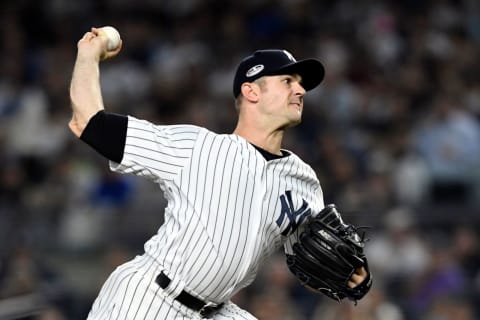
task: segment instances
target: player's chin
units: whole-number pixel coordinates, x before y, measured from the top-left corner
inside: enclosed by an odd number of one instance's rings
[[[301,122],[301,115],[300,117],[293,119],[291,119],[287,125],[284,127],[289,128],[294,127],[300,124]]]
[[[279,126],[279,128],[284,129],[294,127],[300,124],[302,120],[302,117],[301,112],[292,112],[285,116],[283,123]]]
[[[291,118],[290,121],[292,124],[292,126],[295,126],[301,123],[302,119],[302,113],[301,111],[297,111]]]
[[[292,126],[295,126],[301,123],[302,119],[302,110],[296,109],[295,112],[293,112],[290,118],[290,122],[292,123]]]

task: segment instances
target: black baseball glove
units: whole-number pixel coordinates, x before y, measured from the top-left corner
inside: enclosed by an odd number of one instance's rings
[[[356,302],[365,296],[372,286],[372,279],[363,250],[365,241],[357,232],[357,227],[344,223],[335,206],[331,204],[323,209],[318,215],[306,223],[305,230],[300,234],[299,241],[293,245],[293,255],[287,255],[287,264],[290,270],[303,285],[316,292],[320,292],[333,299],[339,301],[346,298]],[[348,282],[354,272],[363,266],[367,272],[367,276],[365,280],[354,288],[349,287]]]

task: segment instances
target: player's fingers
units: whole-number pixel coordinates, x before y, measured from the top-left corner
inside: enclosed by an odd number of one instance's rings
[[[101,36],[103,34],[103,30],[102,32],[101,28],[97,28],[93,27],[91,29],[91,33],[95,35],[96,36]]]
[[[119,45],[115,50],[111,51],[105,51],[101,57],[101,60],[105,60],[113,57],[117,55],[120,51],[123,43],[121,39]]]
[[[86,32],[83,36],[78,42],[77,47],[82,50],[82,55],[93,56],[99,57],[99,60],[104,60],[112,57],[117,55],[121,49],[121,45],[113,51],[107,51],[107,43],[108,39],[106,37],[102,37],[101,29],[92,27],[90,31]]]
[[[367,275],[367,271],[363,266],[361,267],[356,269],[356,273],[362,277],[363,278],[365,278]]]
[[[90,41],[95,38],[99,37],[101,34],[101,30],[97,28],[93,27],[92,26],[91,31],[85,33],[81,39],[82,42],[82,40],[86,41]]]
[[[81,41],[86,41],[90,40],[93,36],[94,35],[90,32],[86,32],[80,40]]]
[[[97,37],[94,33],[90,32],[86,32],[83,36],[78,42],[79,45],[90,42],[91,40]]]
[[[348,282],[349,287],[352,288],[360,284],[363,279],[362,277],[354,273],[350,278]]]
[[[349,288],[353,288],[357,286],[357,284],[351,280],[350,279],[347,283],[347,284]]]
[[[92,35],[90,39],[100,37],[103,44],[103,48],[102,52],[100,56],[100,60],[105,60],[111,58],[115,56],[121,51],[123,43],[121,39],[120,38],[120,42],[118,46],[115,50],[109,51],[106,48],[107,42],[108,40],[104,32],[101,28],[92,27],[90,32],[88,32]]]
[[[351,288],[352,288],[358,285],[364,281],[367,276],[367,272],[364,267],[360,267],[362,268],[357,268],[356,271],[352,275],[347,283],[347,285]]]

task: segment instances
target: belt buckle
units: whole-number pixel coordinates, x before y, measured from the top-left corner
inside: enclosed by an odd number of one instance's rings
[[[200,315],[204,318],[205,318],[209,317],[212,313],[213,312],[217,310],[218,306],[219,305],[213,304],[215,303],[207,302],[199,311]]]

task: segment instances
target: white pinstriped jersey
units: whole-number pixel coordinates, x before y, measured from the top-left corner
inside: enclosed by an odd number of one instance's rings
[[[288,156],[268,161],[251,144],[241,137],[233,134],[216,134],[204,128],[190,125],[157,126],[147,121],[129,117],[126,144],[121,165],[111,162],[111,170],[148,177],[159,184],[168,202],[165,212],[165,222],[160,228],[158,233],[145,243],[145,252],[156,261],[177,286],[176,291],[184,289],[203,300],[218,303],[226,301],[239,290],[252,282],[262,261],[284,244],[288,251],[299,232],[298,225],[310,215],[316,214],[324,207],[322,191],[314,171],[297,156],[290,151]]]

